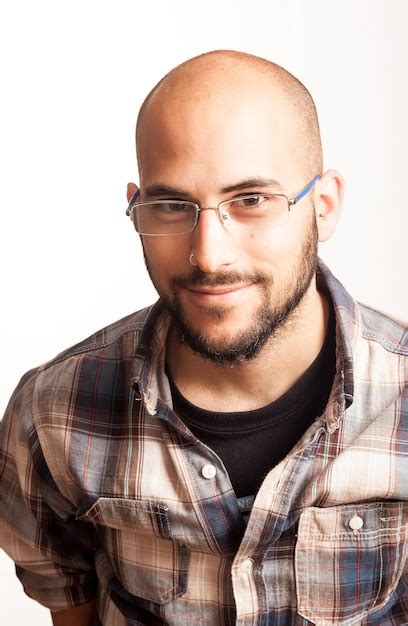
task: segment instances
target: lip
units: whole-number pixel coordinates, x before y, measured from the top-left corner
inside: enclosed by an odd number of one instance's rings
[[[253,285],[253,283],[245,284],[241,284],[237,285],[222,286],[217,288],[204,288],[199,289],[195,288],[188,288],[187,291],[193,298],[196,301],[203,304],[231,304],[246,296],[248,291]]]

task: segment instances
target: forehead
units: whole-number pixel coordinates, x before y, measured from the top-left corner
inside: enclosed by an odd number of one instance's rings
[[[186,88],[182,92],[167,90],[155,94],[146,109],[138,136],[138,150],[141,185],[151,184],[159,178],[167,183],[191,178],[191,183],[210,179],[224,186],[232,179],[236,180],[256,175],[283,180],[295,169],[297,129],[298,125],[294,110],[287,98],[280,90],[263,81],[243,79],[242,80],[226,81],[207,90],[201,89],[198,93]]]

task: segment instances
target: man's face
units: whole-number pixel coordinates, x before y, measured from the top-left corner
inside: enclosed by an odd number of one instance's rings
[[[192,233],[162,237],[142,237],[147,268],[154,284],[173,316],[180,338],[195,351],[219,364],[236,364],[255,357],[271,336],[290,323],[311,286],[316,266],[318,237],[314,212],[309,199],[305,198],[291,210],[289,222],[281,226],[261,230],[229,231],[220,223],[216,211],[201,212],[198,225]],[[259,83],[255,90],[242,88],[195,100],[161,103],[160,96],[151,104],[139,141],[141,200],[169,198],[191,200],[203,207],[215,207],[221,201],[252,192],[262,193],[285,192],[292,196],[308,183],[298,158],[295,120],[286,102],[276,91],[265,96]],[[278,182],[262,186],[249,185],[229,192],[225,189],[255,178],[272,179]],[[143,191],[154,185],[178,188],[178,193],[147,196]],[[196,267],[189,263],[192,254]]]

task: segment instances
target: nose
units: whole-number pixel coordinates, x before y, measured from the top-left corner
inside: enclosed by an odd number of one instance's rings
[[[224,266],[228,266],[234,264],[237,258],[238,253],[233,235],[221,222],[216,210],[204,208],[200,211],[197,225],[193,232],[192,251],[194,254],[194,263],[204,272],[210,274],[216,272]]]

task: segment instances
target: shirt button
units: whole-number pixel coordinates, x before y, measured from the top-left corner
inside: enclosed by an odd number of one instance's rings
[[[201,471],[203,477],[207,479],[211,479],[215,477],[216,473],[216,469],[213,465],[209,464],[208,464],[204,466],[203,467]]]
[[[364,525],[364,521],[363,520],[360,516],[354,515],[349,521],[349,527],[355,532],[356,532],[361,529]]]

